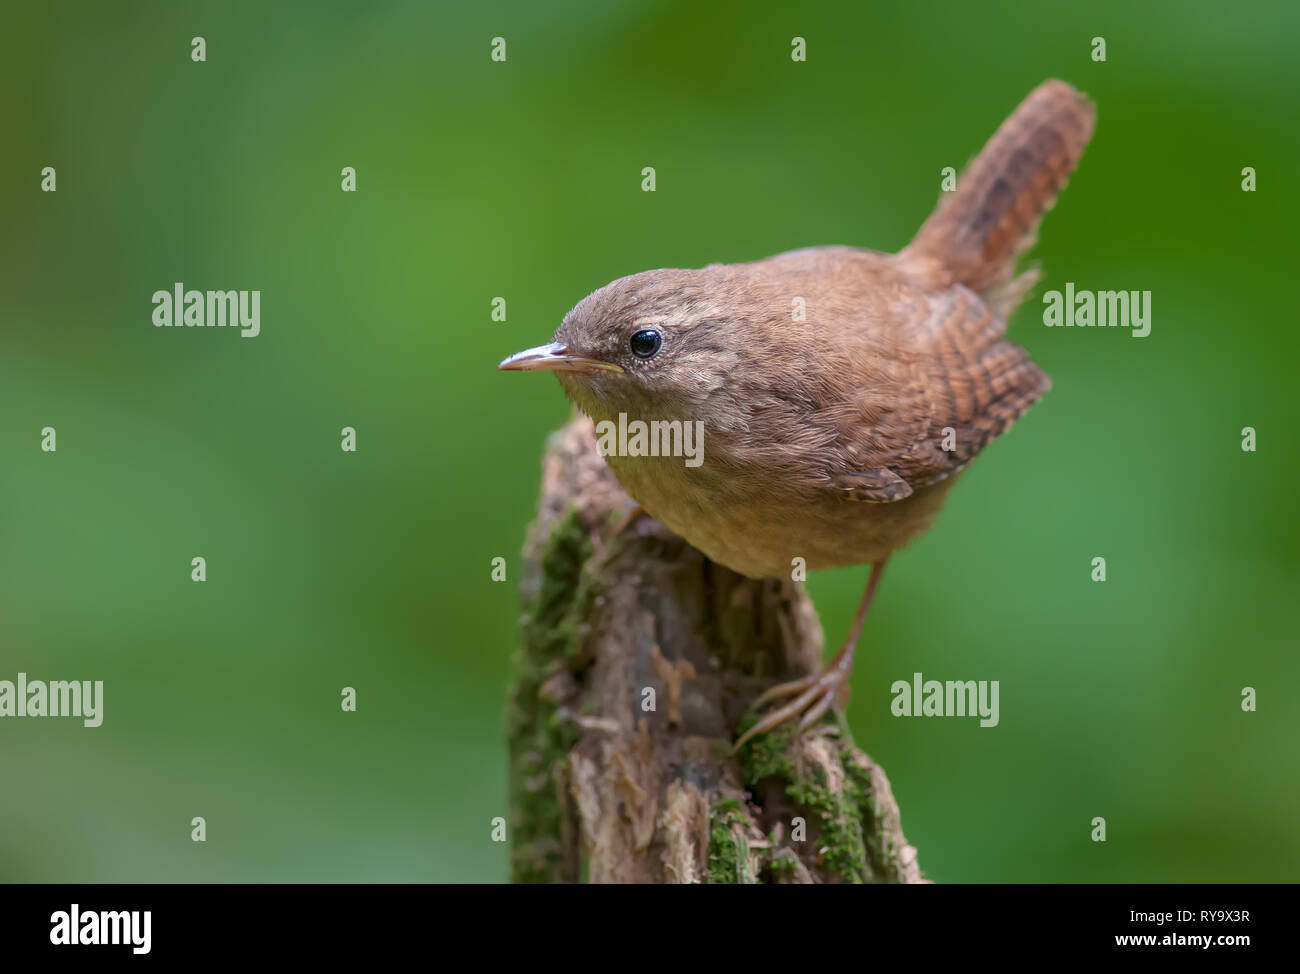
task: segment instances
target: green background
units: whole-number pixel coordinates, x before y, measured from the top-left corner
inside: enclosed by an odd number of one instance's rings
[[[1044,329],[1035,295],[1010,328],[1054,379],[1054,391],[962,478],[935,530],[892,561],[860,649],[849,716],[858,742],[887,768],[923,867],[936,881],[1294,881],[1300,861],[1297,686],[1296,250],[1300,15],[1295,5],[928,3],[769,7],[745,3],[401,5],[29,4],[9,12],[0,44],[5,146],[0,158],[0,679],[104,679],[104,726],[54,719],[0,721],[0,879],[11,881],[504,880],[508,850],[490,841],[490,819],[507,813],[503,709],[518,621],[518,552],[534,507],[543,439],[569,412],[553,379],[495,372],[505,354],[546,340],[571,304],[610,279],[647,268],[748,260],[819,243],[899,249],[937,201],[941,167],[962,165],[1034,84],[1057,75],[1097,100],[1097,137],[1040,235],[1043,287],[1152,290],[1153,331]],[[890,717],[888,685],[918,670],[932,678],[1000,680],[1001,726]],[[193,288],[262,289],[262,335],[152,327],[150,295],[179,281]],[[833,647],[845,634],[866,568],[816,575],[809,584]],[[509,584],[490,582],[490,559],[509,558]],[[358,688],[358,713],[340,712],[340,687]],[[339,450],[340,427],[358,429],[358,453]],[[39,192],[41,167],[57,167],[57,193]],[[341,167],[357,168],[358,193],[340,192]],[[1241,712],[1242,687],[1258,688],[1259,712]],[[190,842],[190,819],[207,818],[208,842]],[[45,425],[57,427],[58,453],[38,449]],[[190,62],[192,36],[206,37],[208,62]],[[193,556],[207,558],[208,582],[189,580]],[[1241,451],[1242,427],[1258,429],[1258,453]],[[807,63],[790,61],[794,35],[808,39]],[[1094,816],[1107,818],[1108,842],[1089,841]],[[495,35],[507,37],[508,61],[488,59]],[[657,167],[657,193],[639,190],[645,165]],[[1242,167],[1258,170],[1258,192],[1241,192]],[[508,298],[508,322],[489,320],[496,295]],[[1096,555],[1108,559],[1108,582],[1089,580]],[[1095,35],[1106,37],[1108,61],[1090,60]]]

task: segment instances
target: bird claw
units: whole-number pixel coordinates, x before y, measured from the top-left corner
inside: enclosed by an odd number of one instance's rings
[[[837,695],[838,687],[832,687],[824,692],[820,698],[805,712],[798,725],[796,734],[801,735],[811,726],[817,722],[832,706]]]
[[[772,701],[783,697],[802,693],[817,684],[821,674],[811,674],[796,680],[776,684],[764,691],[750,706],[754,709],[759,708]]]
[[[756,699],[754,707],[759,707],[778,698],[798,694],[794,700],[767,714],[741,736],[735,744],[735,751],[758,734],[767,733],[784,723],[796,717],[800,717],[796,730],[796,735],[801,734],[824,715],[830,708],[845,681],[845,675],[842,669],[832,666],[820,673],[771,687]]]

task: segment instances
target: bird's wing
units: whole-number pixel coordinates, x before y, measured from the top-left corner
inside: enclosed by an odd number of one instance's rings
[[[846,400],[824,405],[817,421],[833,425],[837,433],[825,473],[829,488],[855,500],[884,503],[903,499],[918,489],[941,481],[963,469],[990,442],[1008,429],[1050,387],[1050,380],[1028,357],[1025,350],[1001,337],[1007,324],[971,291],[959,285],[931,295],[911,294],[893,305],[903,313],[888,326],[899,338],[878,348],[869,368],[872,376]]]

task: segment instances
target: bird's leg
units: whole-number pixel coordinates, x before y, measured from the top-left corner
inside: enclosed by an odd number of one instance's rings
[[[822,671],[797,680],[773,686],[758,697],[754,704],[755,708],[784,697],[796,695],[794,700],[769,713],[742,735],[735,745],[736,749],[756,735],[768,732],[796,716],[800,716],[797,732],[801,732],[816,721],[832,706],[838,693],[847,687],[847,681],[851,672],[857,643],[887,559],[883,559],[873,565],[849,634],[842,648]]]

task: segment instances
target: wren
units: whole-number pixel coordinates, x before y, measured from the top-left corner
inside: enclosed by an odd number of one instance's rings
[[[1040,84],[1006,120],[902,252],[889,254],[844,246],[806,248],[747,263],[646,271],[613,281],[583,299],[565,316],[551,343],[510,357],[498,365],[503,370],[554,372],[570,399],[594,420],[699,423],[705,434],[703,462],[689,467],[680,457],[612,452],[605,459],[629,495],[649,514],[715,561],[751,578],[787,576],[800,557],[808,569],[867,564],[872,568],[847,641],[823,672],[768,689],[755,705],[792,697],[749,729],[736,744],[798,716],[800,732],[844,698],[856,644],[889,554],[930,528],[955,477],[1049,389],[1049,380],[1020,347],[1003,338],[1008,318],[1037,278],[1037,271],[1015,272],[1016,259],[1032,244],[1037,225],[1075,167],[1094,129],[1094,108],[1087,98],[1062,81]]]

